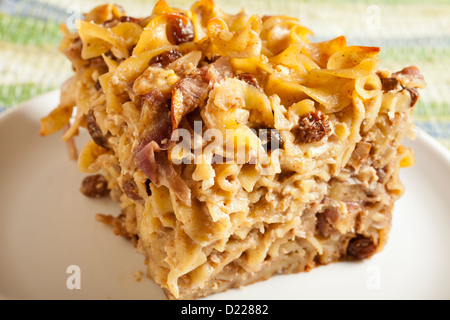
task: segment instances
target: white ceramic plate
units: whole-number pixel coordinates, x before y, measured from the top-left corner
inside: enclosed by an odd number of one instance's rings
[[[39,120],[58,104],[59,92],[53,92],[33,99],[0,116],[0,296],[5,299],[165,299],[163,291],[149,279],[136,280],[135,272],[145,271],[143,257],[124,239],[114,236],[111,229],[95,220],[95,213],[119,214],[118,205],[110,201],[88,199],[80,194],[79,187],[84,175],[78,172],[76,163],[68,159],[66,149],[58,134],[45,138],[39,137]],[[358,263],[339,263],[314,269],[308,273],[280,276],[240,289],[212,296],[211,299],[450,299],[450,153],[427,135],[419,133],[418,140],[407,144],[415,149],[417,166],[402,171],[402,179],[406,187],[406,193],[396,205],[393,216],[393,225],[388,243],[383,252],[366,261]],[[72,274],[67,272],[68,266],[79,266],[81,289],[68,290],[67,281]],[[84,133],[77,144],[88,139]]]

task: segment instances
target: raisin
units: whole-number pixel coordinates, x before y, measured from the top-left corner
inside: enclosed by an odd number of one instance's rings
[[[167,32],[169,39],[173,44],[178,45],[184,43],[189,42],[194,40],[194,28],[192,23],[189,18],[180,16],[181,17],[172,17],[169,24],[167,26]]]
[[[125,22],[138,23],[142,20],[140,19],[135,18],[128,16],[121,16],[120,20],[123,24]]]
[[[82,183],[80,190],[85,196],[92,198],[98,198],[102,197],[107,196],[109,192],[108,188],[108,184],[106,179],[103,175],[99,174],[95,175],[92,175],[85,178]]]
[[[177,50],[170,50],[168,51],[161,53],[163,54],[158,55],[151,59],[150,64],[151,66],[164,67],[168,65],[174,61],[182,57],[182,54]]]
[[[106,136],[104,135],[103,134],[96,121],[93,109],[91,109],[88,113],[86,117],[86,123],[87,129],[91,137],[96,144],[104,148],[109,149],[109,144]]]
[[[405,88],[409,93],[411,97],[411,102],[410,107],[414,107],[418,101],[419,97],[419,94],[417,89],[413,88]]]
[[[296,141],[299,143],[306,143],[319,142],[328,135],[331,131],[331,125],[326,115],[319,111],[308,113],[300,117],[299,121],[299,125],[296,131]]]
[[[403,86],[397,78],[393,77],[389,78],[381,78],[382,86],[384,92],[386,92],[398,89],[399,90],[403,89],[404,90],[408,91],[408,94],[409,92],[411,98],[411,102],[410,107],[414,107],[416,104],[419,98],[419,94],[417,89],[415,88],[410,88]],[[398,76],[399,74],[398,72],[397,74],[393,74]]]
[[[147,194],[149,196],[153,195],[152,194],[150,187],[151,181],[150,179],[147,179],[145,183]]]
[[[131,199],[137,201],[142,199],[139,194],[137,189],[136,185],[132,179],[131,179],[124,182],[122,189],[125,194]]]
[[[397,79],[393,78],[381,78],[381,80],[383,91],[387,92],[393,90],[394,90],[398,87],[399,83],[399,82]]]
[[[363,260],[368,258],[372,256],[376,252],[377,246],[371,238],[366,237],[362,235],[357,235],[355,238],[351,239],[348,245],[347,250],[347,256],[352,259],[357,260]]]
[[[238,75],[237,74],[236,78],[247,83],[248,84],[260,90],[261,90],[261,88],[257,79],[255,76],[249,73],[243,73]]]
[[[282,149],[284,146],[284,141],[280,133],[277,129],[268,128],[266,129],[260,129],[259,132],[259,137],[261,141],[261,143],[263,147],[266,152],[270,151],[274,151],[278,149]]]

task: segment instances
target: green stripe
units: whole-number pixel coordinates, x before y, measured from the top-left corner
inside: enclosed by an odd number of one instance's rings
[[[428,47],[419,46],[415,47],[386,47],[381,49],[381,58],[384,63],[401,63],[405,64],[405,60],[407,61],[413,59],[423,62],[429,63],[437,65],[445,65],[445,63],[450,62],[450,47]]]
[[[0,13],[0,42],[7,43],[15,43],[29,45],[41,46],[49,44],[56,45],[61,41],[62,37],[59,31],[59,25],[57,22],[40,20],[27,17],[10,16],[2,13]]]
[[[425,102],[420,99],[415,108],[414,114],[417,119],[425,120],[429,120],[435,118],[439,118],[440,121],[450,121],[450,102],[447,101],[443,102]]]
[[[37,84],[31,83],[15,85],[0,85],[0,96],[1,98],[0,105],[8,107],[12,106],[24,101],[28,100],[33,97],[42,93],[50,91],[55,88],[47,88]]]

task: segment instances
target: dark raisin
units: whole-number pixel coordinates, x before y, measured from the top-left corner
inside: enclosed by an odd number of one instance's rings
[[[405,68],[400,72],[394,73],[391,78],[381,78],[382,87],[384,92],[395,90],[405,90],[409,92],[411,98],[411,102],[410,106],[413,107],[415,106],[419,98],[419,94],[417,88],[408,88],[402,85],[398,78],[400,75],[407,76],[413,79],[422,79],[423,81],[423,77],[419,71],[414,68]]]
[[[138,23],[142,20],[141,19],[135,18],[128,16],[122,16],[120,19],[120,21],[124,23],[125,22]]]
[[[162,53],[163,54],[158,55],[151,59],[150,64],[151,66],[164,67],[182,57],[182,53],[177,50],[172,49],[172,50],[167,51]]]
[[[359,260],[363,260],[368,258],[372,256],[377,250],[377,246],[371,238],[366,237],[362,235],[357,235],[355,238],[351,239],[348,245],[347,250],[347,256],[351,259]]]
[[[248,84],[256,88],[261,90],[261,88],[257,79],[255,76],[249,73],[243,73],[238,75],[237,74],[236,78],[247,83]]]
[[[331,125],[326,115],[319,111],[315,112],[311,112],[300,117],[299,124],[298,128],[296,128],[296,141],[299,143],[309,143],[321,141],[324,138],[331,132]]]
[[[418,101],[419,97],[419,94],[417,89],[413,88],[405,88],[409,93],[411,97],[411,102],[410,107],[414,107]]]
[[[170,22],[167,26],[167,34],[169,39],[173,44],[178,45],[184,43],[189,42],[194,40],[194,28],[192,23],[190,19],[186,17],[178,16],[180,17],[171,17]]]
[[[153,195],[152,194],[150,187],[151,181],[150,179],[147,179],[145,183],[146,187],[147,195],[149,196]]]
[[[122,189],[125,194],[131,199],[137,201],[142,199],[139,194],[135,182],[131,179],[124,182]]]
[[[284,146],[284,141],[280,133],[277,129],[268,128],[266,129],[260,129],[258,134],[261,141],[263,147],[266,152],[278,150],[276,149],[282,149]]]
[[[385,92],[392,91],[390,90],[395,90],[399,84],[399,82],[397,79],[393,78],[381,78],[382,87]]]
[[[93,109],[91,109],[88,113],[86,117],[86,121],[87,129],[91,137],[96,144],[107,149],[109,149],[109,144],[106,136],[104,136],[96,121]]]
[[[102,175],[100,174],[96,174],[98,175],[94,175],[86,177],[83,181],[80,190],[85,196],[93,198],[98,198],[102,197],[107,196],[109,192],[108,188],[108,184],[106,178]]]

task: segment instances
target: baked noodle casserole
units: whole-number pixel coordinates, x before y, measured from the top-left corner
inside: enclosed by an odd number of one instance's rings
[[[347,46],[345,36],[322,42],[311,42],[312,33],[295,18],[285,16],[231,15],[223,12],[210,0],[197,1],[188,11],[173,8],[161,0],[155,6],[150,16],[139,18],[129,17],[120,6],[109,4],[95,8],[78,23],[74,34],[64,25],[60,26],[64,36],[59,49],[72,63],[75,74],[62,86],[60,105],[41,121],[41,136],[62,130],[71,156],[78,159],[79,170],[88,174],[80,190],[90,197],[108,196],[120,203],[121,213],[118,217],[99,214],[97,219],[113,226],[115,234],[125,236],[144,255],[149,277],[162,287],[169,299],[194,299],[266,279],[274,275],[306,271],[314,267],[342,260],[363,260],[382,250],[388,235],[394,203],[403,193],[398,169],[415,164],[412,152],[400,143],[405,136],[413,137],[412,112],[425,82],[417,67],[407,67],[395,73],[380,68],[379,47]],[[87,129],[92,139],[78,153],[73,142],[81,127]]]

